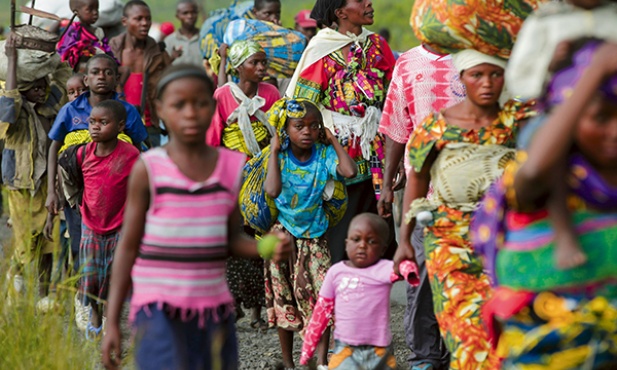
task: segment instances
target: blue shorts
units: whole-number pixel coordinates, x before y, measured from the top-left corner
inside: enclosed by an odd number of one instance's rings
[[[233,314],[227,313],[225,307],[209,310],[205,314],[205,323],[200,329],[199,322],[200,315],[189,315],[190,319],[184,321],[179,313],[171,317],[166,308],[161,309],[157,308],[157,304],[151,304],[137,313],[134,324],[136,332],[136,343],[135,358],[138,369],[149,370],[209,370],[214,368],[224,370],[238,370],[238,348],[235,327],[235,318]]]

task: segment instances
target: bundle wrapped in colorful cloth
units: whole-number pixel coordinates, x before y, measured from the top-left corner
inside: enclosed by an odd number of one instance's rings
[[[492,0],[416,0],[412,11],[410,23],[418,39],[439,51],[446,53],[452,53],[464,49],[475,49],[483,53],[496,56],[505,59],[509,58],[515,40],[525,18],[529,15],[542,3],[547,0],[514,0],[510,1]]]
[[[292,76],[302,55],[307,43],[306,37],[299,32],[268,22],[251,19],[240,19],[230,22],[224,36],[224,43],[230,45],[234,42],[240,40],[248,40],[257,42],[265,51],[268,61],[268,76],[278,78],[288,78]]]
[[[249,1],[238,3],[234,0],[230,6],[226,8],[214,10],[210,12],[208,18],[203,24],[200,31],[200,46],[202,53],[203,59],[209,59],[214,55],[220,44],[224,42],[224,35],[230,23],[235,20],[240,19],[255,19],[252,10],[254,3],[253,1]]]

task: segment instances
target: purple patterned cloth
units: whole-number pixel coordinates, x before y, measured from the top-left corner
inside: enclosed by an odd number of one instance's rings
[[[72,69],[77,66],[80,58],[84,57],[88,58],[99,53],[104,53],[113,57],[113,53],[109,45],[106,36],[101,39],[89,31],[79,22],[75,22],[70,25],[69,29],[59,42],[57,46],[57,51],[60,55],[62,61],[67,61]]]
[[[599,40],[591,40],[575,53],[572,59],[572,65],[555,73],[548,86],[547,93],[545,101],[548,108],[558,105],[564,102],[572,93],[576,84],[591,63],[596,52],[603,42]],[[600,86],[600,90],[606,98],[617,103],[617,75],[614,75],[609,78]]]

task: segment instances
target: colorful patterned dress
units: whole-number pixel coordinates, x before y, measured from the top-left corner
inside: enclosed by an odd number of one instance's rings
[[[368,107],[375,107],[381,110],[384,102],[388,86],[391,79],[395,61],[394,57],[388,45],[382,37],[372,33],[362,45],[352,43],[348,55],[344,56],[342,50],[338,50],[326,56],[302,71],[297,82],[294,97],[305,98],[321,104],[328,110],[342,114],[363,118]],[[383,139],[381,135],[376,135],[372,145],[370,161],[363,158],[359,143],[361,138],[356,137],[353,141],[348,137],[341,137],[341,133],[333,132],[339,139],[350,155],[358,165],[358,176],[347,181],[347,185],[357,183],[373,178],[377,192],[381,183],[380,163],[383,159]]]
[[[344,241],[350,221],[357,214],[364,212],[377,213],[376,205],[383,179],[384,151],[384,137],[378,133],[379,123],[383,106],[395,63],[395,59],[386,41],[377,34],[369,34],[363,43],[351,42],[349,53],[345,56],[340,48],[302,70],[298,78],[293,97],[305,98],[322,105],[327,110],[346,117],[354,117],[367,120],[362,122],[362,127],[349,129],[345,124],[338,125],[339,117],[331,117],[335,123],[334,127],[329,127],[358,165],[358,174],[355,178],[345,180],[348,187],[348,209],[342,221],[328,232],[333,263],[344,259]],[[357,136],[352,133],[360,129],[363,135]],[[395,247],[394,241],[388,250],[393,251]],[[314,47],[314,38],[307,48]],[[328,127],[328,120],[324,116],[324,122]],[[374,119],[367,119],[369,112]]]
[[[95,34],[91,33],[79,22],[73,22],[66,33],[59,42],[57,46],[57,51],[60,55],[62,61],[67,61],[72,68],[76,68],[81,59],[87,59],[95,54],[104,53],[113,57],[113,54],[102,29],[100,28],[95,28]]]
[[[602,178],[582,156],[576,155],[571,159],[571,170],[568,182],[570,189],[568,203],[581,246],[589,259],[583,266],[564,270],[556,268],[554,256],[554,233],[547,209],[523,207],[517,204],[513,181],[518,168],[518,163],[508,167],[502,179],[487,194],[472,223],[472,237],[479,250],[486,256],[487,264],[497,286],[491,299],[485,306],[483,315],[491,325],[496,321],[501,324],[501,332],[491,329],[491,334],[498,340],[498,352],[505,360],[502,366],[506,369],[613,369],[617,364],[617,223],[617,188],[606,183]]]
[[[488,276],[483,271],[482,262],[474,253],[468,233],[471,214],[485,190],[490,186],[491,181],[500,175],[508,158],[512,158],[517,134],[519,120],[526,118],[526,113],[518,103],[507,103],[491,126],[470,130],[449,125],[442,114],[434,114],[426,118],[422,125],[417,126],[410,138],[408,145],[410,163],[417,172],[421,169],[433,149],[440,153],[431,170],[431,179],[434,189],[433,197],[441,200],[416,200],[412,205],[412,211],[431,211],[433,220],[425,229],[426,262],[433,295],[434,308],[443,338],[451,354],[450,369],[496,369],[499,362],[493,350],[480,316],[481,307],[490,295],[490,284]],[[463,188],[462,197],[448,201],[448,188],[441,183],[454,182],[454,186]],[[470,164],[469,170],[478,172],[474,177],[483,185],[473,189],[474,180],[464,180],[472,174],[456,172],[462,164]],[[465,181],[470,183],[464,187],[459,184]],[[491,161],[497,155],[501,156],[499,160]]]

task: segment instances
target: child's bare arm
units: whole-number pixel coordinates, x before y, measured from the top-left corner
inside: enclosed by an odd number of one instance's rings
[[[4,89],[0,91],[0,130],[4,131],[8,129],[9,126],[18,123],[22,106],[24,102],[21,94],[17,88],[17,49],[15,45],[15,37],[13,33],[9,33],[5,45],[5,52],[8,60],[7,67],[7,77],[5,83]]]
[[[280,144],[279,140],[278,135],[273,135],[275,136],[271,139],[270,152],[270,157],[268,160],[268,168],[264,185],[264,190],[268,196],[275,200],[280,194],[282,190],[281,174],[280,169],[278,157],[280,150]]]
[[[55,215],[48,213],[45,224],[44,228],[44,232],[43,234],[45,239],[49,241],[53,241],[53,223]]]
[[[571,96],[554,110],[547,121],[538,131],[528,150],[528,159],[517,173],[514,183],[517,199],[520,204],[534,204],[539,200],[546,196],[553,182],[552,176],[555,166],[566,157],[572,145],[575,129],[587,105],[592,101],[599,86],[606,77],[617,72],[617,44],[611,43],[606,43],[599,47],[592,62],[577,83]]]
[[[140,160],[135,163],[129,178],[128,194],[120,240],[114,255],[114,264],[111,278],[107,312],[108,324],[101,348],[102,350],[103,362],[108,369],[114,369],[118,367],[121,350],[120,315],[124,301],[131,283],[130,273],[138,254],[140,243],[144,233],[146,216],[150,200],[149,177],[144,163]],[[115,355],[115,359],[111,359],[112,351]]]
[[[5,53],[7,57],[8,61],[7,66],[7,77],[5,83],[5,90],[13,90],[17,89],[17,52],[15,36],[14,32],[10,32],[6,40],[5,45]]]
[[[337,139],[327,127],[325,130],[327,139],[333,147],[336,153],[339,160],[339,163],[337,167],[337,172],[342,176],[346,178],[352,178],[357,176],[357,165],[347,152],[338,141]]]
[[[58,152],[61,147],[63,143],[55,140],[53,140],[50,146],[48,156],[47,170],[48,176],[48,192],[46,202],[46,207],[49,213],[54,215],[58,214],[59,210],[59,206],[58,193],[56,186],[57,168],[58,156]]]
[[[228,238],[230,251],[234,256],[253,259],[261,257],[260,256],[257,249],[257,242],[246,234],[242,229],[242,217],[238,206],[237,205],[229,219],[228,224]],[[291,242],[289,236],[282,232],[277,232],[275,235],[281,240],[276,247],[272,260],[278,262],[285,260],[288,256],[291,250]]]

